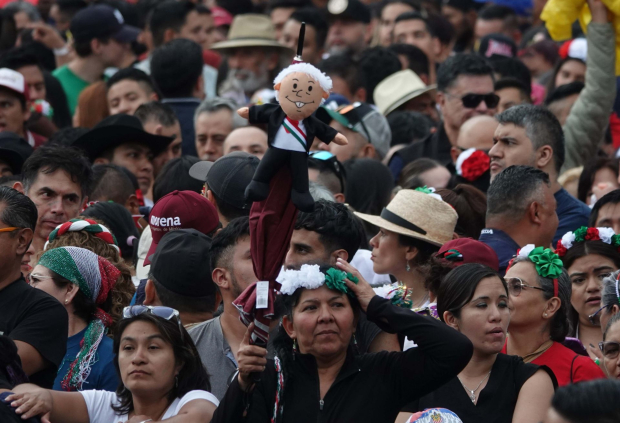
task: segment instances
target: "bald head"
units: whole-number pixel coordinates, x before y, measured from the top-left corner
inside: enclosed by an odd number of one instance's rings
[[[489,151],[493,146],[493,139],[495,131],[499,124],[495,118],[487,115],[483,115],[473,117],[468,120],[461,126],[456,146],[452,148],[451,155],[455,164],[460,153],[468,149],[473,148],[480,150]]]
[[[235,151],[242,151],[257,156],[260,160],[268,149],[267,134],[262,130],[256,127],[250,126],[234,129],[226,138],[223,147],[223,154],[226,155]]]
[[[470,148],[474,148],[484,150],[490,150],[493,146],[493,139],[495,131],[498,125],[498,121],[493,117],[485,115],[473,117],[465,122],[461,127],[457,141],[457,146],[465,150]]]

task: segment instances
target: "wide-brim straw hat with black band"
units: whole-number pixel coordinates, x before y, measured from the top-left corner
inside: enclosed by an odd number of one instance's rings
[[[271,47],[278,48],[287,53],[294,54],[293,50],[282,44],[277,41],[275,29],[269,17],[265,15],[255,14],[242,14],[235,17],[232,23],[228,36],[228,40],[216,43],[209,48],[219,50],[246,47]]]
[[[458,217],[456,211],[447,203],[435,198],[431,195],[415,190],[404,189],[399,191],[393,199],[382,211],[380,217],[356,212],[355,214],[362,219],[374,225],[390,231],[424,241],[434,245],[440,246],[447,242],[452,240]]]
[[[395,73],[387,77],[376,86],[374,93],[375,104],[381,113],[386,116],[410,100],[423,94],[437,90],[435,85],[431,85],[427,86],[419,77],[416,73],[409,69],[406,69]]]

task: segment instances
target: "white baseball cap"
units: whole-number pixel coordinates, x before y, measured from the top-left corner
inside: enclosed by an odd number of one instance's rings
[[[25,97],[26,100],[28,100],[28,91],[26,85],[25,80],[22,74],[16,71],[6,68],[0,68],[0,87],[3,87],[15,92],[20,95]]]

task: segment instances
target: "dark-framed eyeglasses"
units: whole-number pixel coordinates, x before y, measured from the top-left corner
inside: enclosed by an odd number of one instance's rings
[[[599,343],[599,348],[606,359],[613,359],[617,358],[620,352],[620,343],[612,341],[608,341]]]
[[[177,310],[170,307],[160,306],[135,305],[133,306],[128,306],[123,309],[123,319],[131,318],[142,314],[149,313],[166,320],[170,320],[174,317],[176,317],[180,333],[183,339],[183,331],[180,318],[180,314]]]
[[[508,287],[509,295],[516,297],[520,295],[523,289],[535,289],[539,290],[544,291],[544,289],[539,287],[534,286],[524,283],[520,278],[516,277],[506,278],[506,282]]]
[[[330,152],[326,151],[315,151],[311,152],[309,158],[314,160],[322,164],[326,167],[333,171],[338,178],[340,182],[341,188],[341,192],[344,193],[346,184],[346,172],[344,168],[340,162],[335,155]]]
[[[465,108],[476,108],[483,100],[488,108],[493,109],[497,107],[501,98],[497,94],[493,93],[483,94],[478,94],[470,93],[460,97],[462,103]],[[453,97],[459,97],[455,95],[448,94]]]

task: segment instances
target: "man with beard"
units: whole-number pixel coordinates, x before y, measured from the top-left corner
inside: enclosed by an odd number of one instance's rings
[[[284,66],[289,64],[292,57],[293,51],[276,41],[276,33],[271,21],[267,16],[254,14],[242,14],[235,17],[230,30],[228,40],[213,45],[212,49],[220,51],[225,57],[228,73],[219,88],[219,96],[232,99],[240,105],[246,105],[257,91],[265,89],[272,93],[273,87],[272,82],[276,75]]]
[[[210,251],[213,282],[217,285],[223,301],[223,311],[220,316],[191,328],[189,332],[205,367],[209,369],[211,392],[220,400],[226,392],[229,377],[235,372],[238,367],[237,360],[239,347],[247,329],[239,319],[239,312],[231,303],[249,286],[258,280],[254,272],[250,250],[249,217],[241,217],[234,220],[214,237]]]
[[[365,4],[358,0],[350,0],[346,2],[336,0],[332,0],[328,3],[329,21],[329,29],[326,42],[326,50],[330,55],[341,54],[348,54],[357,59],[362,51],[366,49],[372,37],[374,31],[371,21],[371,11]]]

